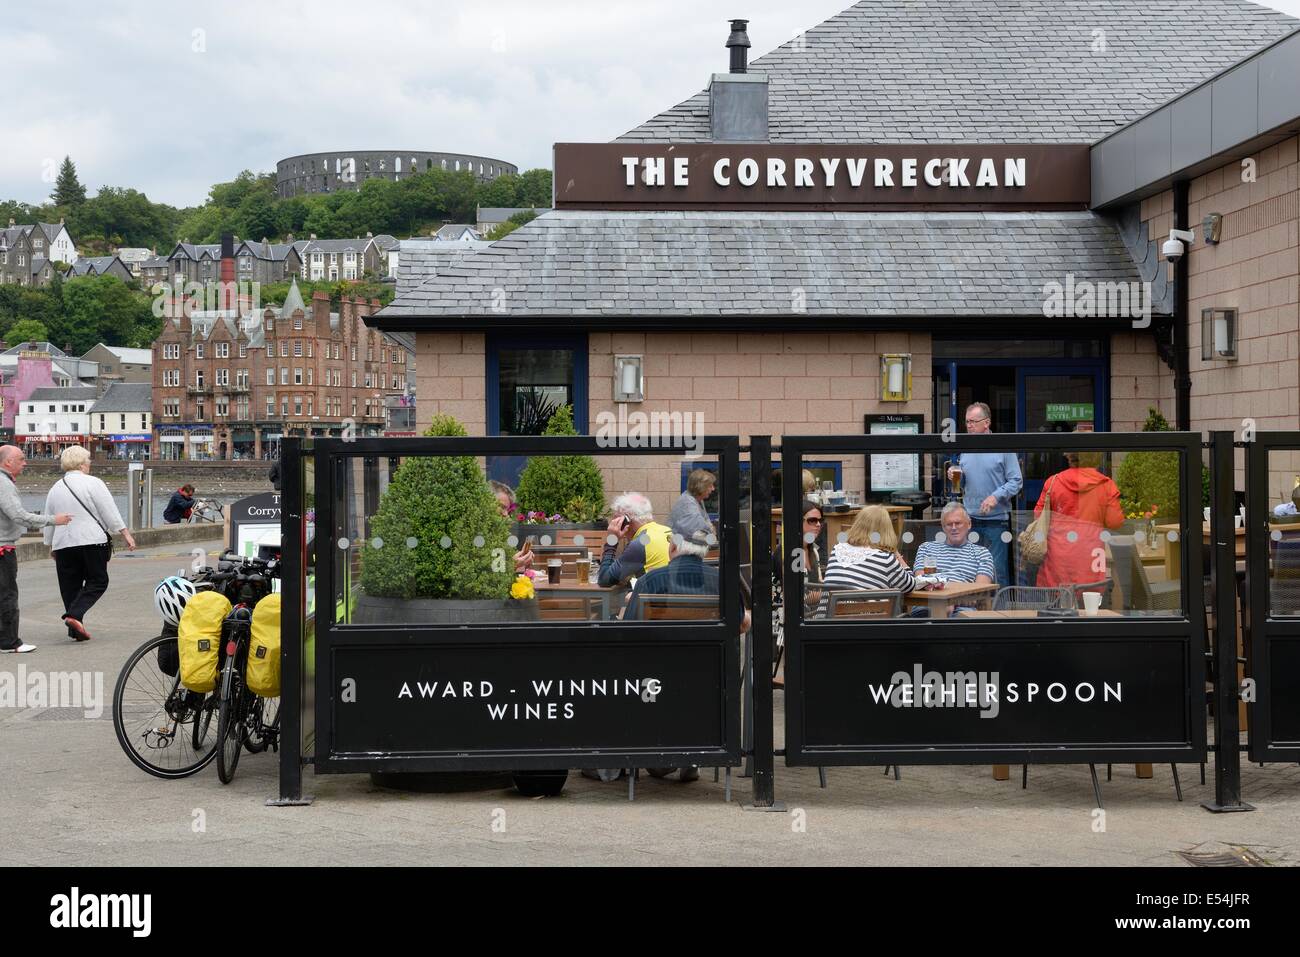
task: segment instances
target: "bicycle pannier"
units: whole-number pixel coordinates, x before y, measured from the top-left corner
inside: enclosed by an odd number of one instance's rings
[[[188,600],[181,617],[178,632],[178,642],[182,683],[187,689],[199,693],[208,693],[215,688],[217,680],[223,620],[229,615],[232,605],[224,595],[213,591],[201,591]]]
[[[281,594],[275,593],[264,596],[257,604],[252,615],[250,644],[245,675],[246,686],[257,695],[268,698],[278,697],[280,693],[281,675],[280,651],[281,647],[280,621],[281,605]]]
[[[157,662],[160,671],[169,677],[175,677],[179,671],[179,651],[176,639],[177,627],[164,623],[161,635],[173,639],[159,646],[157,650]]]

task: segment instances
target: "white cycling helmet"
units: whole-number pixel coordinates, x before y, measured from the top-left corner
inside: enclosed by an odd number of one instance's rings
[[[178,626],[182,612],[187,602],[197,591],[193,583],[181,577],[171,576],[160,582],[154,592],[155,607],[163,621],[173,626]]]

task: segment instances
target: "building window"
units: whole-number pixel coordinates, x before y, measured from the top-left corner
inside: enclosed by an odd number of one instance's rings
[[[294,396],[294,415],[299,417],[303,415],[302,396]]]
[[[295,357],[301,357],[303,354],[303,341],[299,339],[294,341],[294,351],[293,353]]]
[[[355,345],[353,345],[350,350],[351,361],[356,363],[357,359],[357,349]]]
[[[275,403],[274,396],[268,395],[266,398],[266,415],[269,417],[273,417],[275,413]]]
[[[294,367],[294,385],[303,385],[303,371],[301,367]]]
[[[281,340],[279,344],[280,346],[280,357],[288,357],[288,347],[289,345],[288,340]]]
[[[357,400],[355,397],[351,399],[351,415],[354,419],[357,414]]]
[[[357,373],[354,369],[351,373],[351,385],[354,389],[357,385]]]
[[[247,369],[242,369],[237,371],[236,376],[236,387],[248,388],[249,382],[249,373]]]
[[[295,312],[293,322],[293,328],[296,330],[302,330],[303,316],[299,313]]]
[[[265,328],[267,332],[274,332],[274,319],[271,317],[267,317],[265,323]]]
[[[307,342],[307,357],[312,358],[314,354],[313,342],[309,339]]]
[[[275,350],[275,343],[268,343],[266,350],[268,358],[275,358],[276,353]]]
[[[309,386],[313,385],[313,370],[310,366],[306,370],[306,384]]]
[[[195,347],[195,355],[196,359],[201,359],[205,358],[204,349],[204,343],[197,343]]]
[[[280,367],[280,385],[286,385],[289,383],[289,371],[288,367]]]
[[[287,396],[282,396],[281,405],[282,417],[288,418],[289,413],[289,400]]]
[[[309,396],[307,398],[307,416],[313,416],[313,397]]]
[[[242,342],[239,345],[238,354],[241,359],[247,357],[247,344]]]
[[[229,370],[224,368],[216,370],[216,385],[223,386],[229,386]]]
[[[204,386],[204,371],[201,369],[195,371],[195,375],[196,387],[201,390]]]
[[[215,415],[218,417],[227,417],[229,409],[228,404],[228,400],[223,398],[216,399],[215,408]]]
[[[229,358],[229,342],[220,342],[215,345],[215,354],[216,358]]]
[[[275,385],[275,368],[268,368],[266,371],[266,385],[271,386]]]

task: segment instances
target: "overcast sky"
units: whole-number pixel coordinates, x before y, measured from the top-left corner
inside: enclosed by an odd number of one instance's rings
[[[324,150],[444,150],[486,155],[528,168],[551,165],[551,145],[558,141],[607,141],[703,88],[711,72],[726,72],[728,19],[750,17],[751,56],[758,56],[850,5],[850,0],[479,0],[460,2],[302,0],[181,4],[136,0],[128,4],[77,4],[56,15],[53,7],[29,3],[6,8],[0,56],[12,81],[0,133],[0,198],[44,202],[62,156],[71,155],[89,192],[102,185],[135,186],[154,200],[184,206],[200,204],[213,183],[231,180],[242,168],[271,172],[278,158]],[[1266,5],[1300,17],[1300,0],[1270,0]]]

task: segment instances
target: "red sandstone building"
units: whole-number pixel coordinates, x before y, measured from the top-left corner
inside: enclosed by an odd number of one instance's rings
[[[407,393],[407,351],[381,333],[366,328],[363,318],[379,308],[379,302],[344,297],[334,313],[327,293],[314,293],[310,306],[304,304],[295,281],[282,308],[257,312],[236,304],[226,309],[185,312],[167,320],[153,348],[153,457],[165,459],[258,459],[278,457],[279,440],[286,436],[340,436],[350,427],[357,436],[382,434],[386,397]]]

